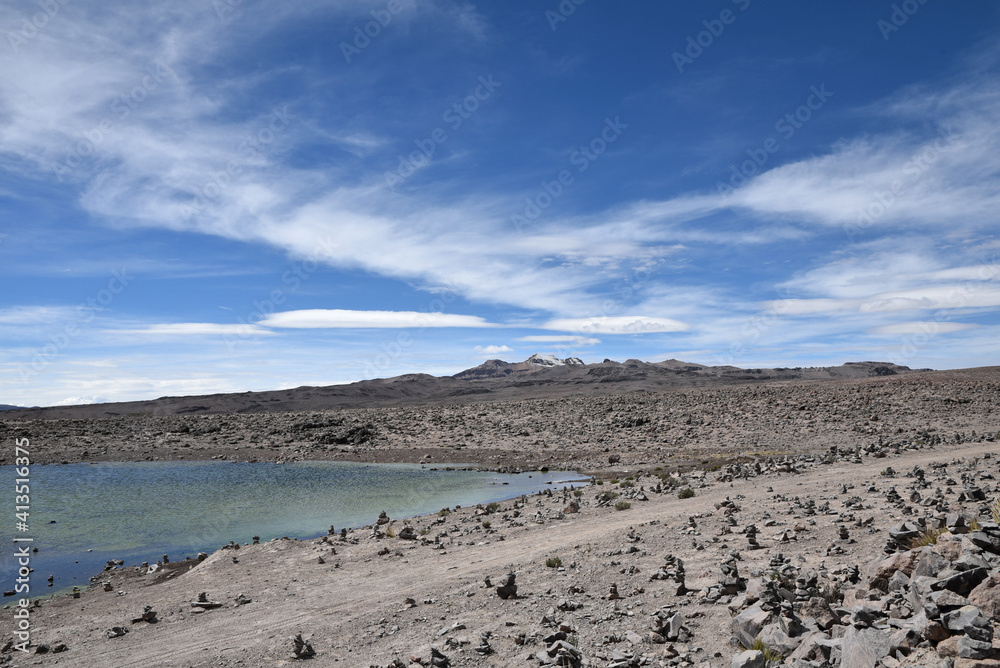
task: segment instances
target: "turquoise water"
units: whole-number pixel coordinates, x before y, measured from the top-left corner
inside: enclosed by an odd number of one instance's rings
[[[504,474],[471,470],[434,470],[414,464],[368,464],[337,462],[257,463],[200,462],[146,462],[31,466],[29,532],[15,532],[14,503],[14,466],[0,466],[0,487],[9,489],[10,517],[0,534],[8,546],[15,536],[32,537],[40,552],[32,555],[31,596],[37,596],[73,586],[86,586],[89,577],[101,571],[108,560],[123,559],[127,565],[158,561],[165,553],[174,561],[215,549],[230,541],[247,542],[256,534],[264,541],[283,536],[306,538],[326,533],[330,526],[351,528],[373,523],[382,509],[393,519],[425,514],[447,507],[497,501],[550,488],[562,488],[558,481],[579,480],[579,475],[563,472]],[[18,566],[11,547],[0,553],[0,587],[13,590]],[[47,576],[55,575],[54,587],[47,587]]]

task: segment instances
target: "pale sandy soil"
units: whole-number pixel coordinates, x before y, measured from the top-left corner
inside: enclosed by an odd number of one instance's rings
[[[881,556],[888,526],[902,518],[885,501],[885,491],[893,484],[902,492],[908,479],[879,476],[887,465],[901,472],[936,462],[953,462],[944,470],[929,469],[929,478],[959,478],[959,468],[997,476],[999,443],[977,442],[926,447],[883,458],[864,457],[861,464],[840,460],[831,464],[805,463],[800,474],[774,474],[730,483],[689,480],[697,496],[681,501],[675,492],[655,494],[648,490],[657,481],[647,474],[634,481],[645,488],[649,501],[633,500],[629,510],[595,507],[595,495],[611,488],[610,483],[585,489],[579,513],[535,523],[535,513],[568,505],[561,495],[528,497],[522,508],[509,501],[487,517],[474,517],[475,509],[461,509],[438,522],[438,516],[415,518],[411,524],[431,539],[442,534],[445,548],[397,538],[370,539],[368,529],[351,532],[354,543],[283,540],[217,552],[189,571],[154,584],[159,578],[120,568],[111,575],[112,593],[95,586],[77,599],[66,597],[46,601],[32,613],[33,643],[66,643],[68,651],[45,655],[13,653],[13,666],[150,667],[154,666],[233,667],[303,665],[328,666],[386,666],[395,658],[425,657],[431,644],[445,652],[453,666],[531,666],[526,658],[543,647],[532,635],[547,635],[556,629],[541,626],[546,613],[572,628],[571,637],[593,665],[606,665],[613,651],[647,653],[658,666],[664,645],[633,644],[625,637],[630,630],[645,636],[651,612],[665,605],[682,611],[694,635],[689,647],[673,644],[694,663],[728,667],[734,650],[729,643],[729,611],[726,605],[700,603],[697,593],[681,597],[668,593],[669,583],[649,580],[669,552],[686,560],[689,588],[696,590],[717,582],[722,558],[733,547],[741,551],[740,573],[749,577],[780,551],[803,567],[861,565]],[[500,600],[483,579],[497,580],[508,570],[517,573],[518,600]],[[317,650],[309,662],[290,659],[291,635],[301,633]],[[791,508],[794,497],[829,503],[831,513],[804,517]],[[715,506],[729,497],[741,507],[734,533],[726,533],[724,513]],[[190,603],[200,591],[225,606],[195,615]],[[472,651],[482,632],[491,631],[494,654],[484,657]],[[756,523],[762,550],[748,551],[742,527]],[[850,512],[850,542],[836,540],[837,516]],[[156,609],[161,622],[131,624],[147,604]],[[0,637],[9,638],[13,627],[9,610],[0,618]],[[574,611],[548,612],[566,598],[583,605]],[[114,626],[130,627],[126,636],[108,639],[104,632]],[[846,510],[843,501],[850,496],[862,497],[862,509]],[[624,599],[611,602],[604,597],[615,582]],[[781,545],[775,537],[788,528],[797,538]],[[562,570],[544,565],[549,557],[560,557]],[[825,555],[832,544],[841,545],[845,554]],[[241,593],[253,601],[237,607],[233,599]],[[518,634],[527,634],[529,645],[514,644]],[[954,503],[961,484],[944,495]],[[634,543],[627,539],[630,530],[642,538]],[[635,544],[637,553],[615,553]],[[403,605],[407,597],[416,600],[414,608]],[[693,515],[698,528],[685,529]],[[483,530],[482,518],[491,522],[490,531]],[[855,524],[872,519],[867,529]]]

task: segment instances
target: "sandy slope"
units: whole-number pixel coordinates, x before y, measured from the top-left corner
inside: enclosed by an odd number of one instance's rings
[[[749,576],[777,553],[794,554],[797,565],[862,565],[880,554],[887,526],[897,519],[887,512],[884,490],[902,481],[877,475],[889,464],[899,471],[939,461],[965,461],[999,450],[995,442],[929,447],[882,459],[865,458],[863,463],[806,464],[804,472],[697,486],[695,498],[680,501],[675,493],[649,494],[652,476],[637,478],[651,498],[623,511],[595,507],[595,495],[612,486],[590,487],[583,493],[581,512],[538,524],[534,514],[565,507],[562,495],[530,497],[514,519],[514,501],[488,516],[490,532],[485,531],[471,508],[444,517],[423,517],[411,523],[429,539],[444,533],[444,549],[398,538],[370,539],[366,529],[350,533],[357,543],[283,540],[217,552],[191,570],[154,585],[157,574],[138,576],[122,568],[110,576],[115,591],[87,590],[79,600],[66,597],[46,602],[34,612],[35,642],[66,642],[68,650],[60,654],[13,656],[15,666],[278,666],[301,662],[290,660],[291,636],[299,632],[314,645],[318,655],[307,665],[384,666],[396,657],[424,656],[429,643],[441,648],[455,666],[537,665],[524,660],[541,645],[515,645],[517,634],[551,633],[541,625],[544,614],[565,598],[583,604],[578,610],[553,614],[571,627],[579,648],[599,666],[615,649],[633,651],[628,639],[602,644],[605,637],[648,632],[648,614],[664,604],[681,609],[694,633],[692,662],[728,667],[733,648],[728,643],[730,613],[724,605],[700,604],[696,595],[678,597],[668,593],[667,583],[648,580],[670,552],[686,560],[689,588],[712,585],[718,578],[720,560],[731,548],[742,549],[741,573]],[[764,549],[749,552],[743,534],[724,534],[725,518],[715,505],[728,497],[739,504],[738,526],[756,523]],[[867,530],[850,525],[852,544],[836,540],[835,521],[847,496],[861,496],[865,508],[852,511],[856,521],[874,520]],[[482,584],[488,575],[495,581],[508,570],[517,573],[520,599],[503,601]],[[806,518],[788,513],[792,497],[829,501],[833,514]],[[194,615],[189,602],[202,590],[226,607]],[[494,654],[484,658],[472,651],[482,631],[491,631]],[[128,624],[149,604],[163,621],[156,624]],[[131,627],[126,637],[107,639],[104,631],[117,624]],[[778,544],[774,535],[798,525],[793,543]],[[663,645],[642,644],[633,649],[662,658]],[[979,461],[978,469],[996,475],[998,458]],[[624,600],[605,601],[610,584],[617,583]],[[546,558],[560,557],[564,570],[545,567]],[[843,546],[844,555],[825,556],[834,542]],[[12,623],[5,613],[0,630],[8,638]],[[242,592],[253,602],[235,607],[234,598]],[[632,554],[613,554],[633,544],[640,550]],[[631,529],[642,538],[635,544],[626,539]],[[687,529],[689,515],[696,518],[697,529]],[[439,633],[459,622],[467,628]],[[416,599],[416,607],[405,607],[405,598]]]

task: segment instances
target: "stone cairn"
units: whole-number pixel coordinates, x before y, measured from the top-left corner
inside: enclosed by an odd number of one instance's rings
[[[498,596],[502,599],[517,598],[517,593],[516,576],[514,572],[509,572],[501,577],[500,582],[496,589]]]

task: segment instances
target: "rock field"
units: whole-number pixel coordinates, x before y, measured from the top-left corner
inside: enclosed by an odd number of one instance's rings
[[[311,540],[284,539],[224,548],[196,559],[150,565],[112,564],[77,598],[67,595],[45,600],[32,610],[32,653],[13,652],[14,623],[9,610],[0,618],[1,666],[264,666],[563,666],[864,667],[940,666],[946,668],[1000,667],[1000,526],[996,499],[1000,489],[1000,384],[997,370],[966,370],[867,379],[509,402],[279,414],[137,417],[90,421],[6,422],[6,431],[52,444],[52,461],[165,458],[294,459],[335,458],[472,461],[499,467],[564,466],[597,474],[597,484],[407,519],[373,515],[370,525]]]

